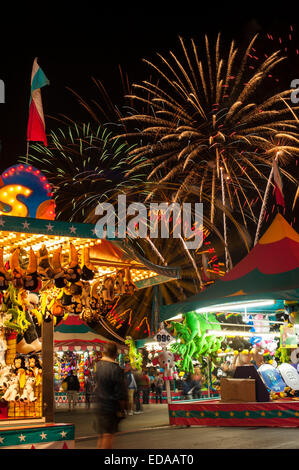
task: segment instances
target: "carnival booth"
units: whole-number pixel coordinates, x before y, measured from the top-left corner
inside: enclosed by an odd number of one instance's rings
[[[97,362],[100,358],[104,345],[108,341],[105,337],[98,334],[91,328],[78,316],[78,315],[70,314],[54,328],[54,377],[55,403],[56,407],[62,406],[68,404],[67,394],[63,389],[63,380],[72,369],[77,376],[80,383],[80,391],[78,397],[78,404],[85,404],[85,399],[84,386],[87,375],[94,383],[94,376]],[[127,348],[122,344],[118,344],[119,354],[126,354]],[[91,403],[94,397],[91,395]]]
[[[52,199],[51,187],[39,170],[29,165],[15,165],[1,174],[0,197],[0,373],[0,448],[14,447],[16,442],[25,447],[74,447],[74,426],[54,424],[53,338],[54,328],[60,324],[62,329],[67,326],[67,316],[87,319],[96,317],[109,331],[116,320],[111,313],[111,306],[123,295],[133,295],[137,289],[176,278],[178,272],[157,267],[146,260],[141,260],[126,251],[126,247],[122,248],[122,240],[98,240],[93,224],[71,223],[55,220],[55,205]],[[82,328],[84,323],[76,325]]]
[[[299,259],[299,236],[279,213],[271,225],[248,255],[229,272],[211,287],[181,303],[161,307],[160,317],[166,324],[170,332],[177,332],[177,338],[185,338],[182,342],[193,348],[191,353],[187,347],[182,355],[183,368],[195,357],[200,360],[200,353],[212,355],[233,353],[232,374],[220,376],[219,385],[220,400],[178,402],[169,404],[169,415],[171,424],[222,426],[256,426],[299,427],[299,376],[297,370],[298,365]],[[177,342],[173,350],[180,350],[180,342]]]

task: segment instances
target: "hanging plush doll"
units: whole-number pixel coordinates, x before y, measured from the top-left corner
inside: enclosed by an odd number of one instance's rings
[[[117,271],[115,281],[115,294],[119,296],[119,295],[123,295],[125,292],[125,282],[124,284],[125,271],[122,269]]]
[[[38,272],[41,276],[42,277],[46,279],[54,279],[55,275],[55,273],[49,261],[49,256],[48,251],[45,245],[43,245],[40,249],[38,253]]]
[[[25,272],[21,267],[19,262],[20,250],[18,247],[16,250],[14,250],[10,258],[10,263],[9,261],[11,271],[12,281],[14,287],[17,288],[22,288],[23,286],[23,278],[25,274]]]
[[[16,349],[18,353],[23,354],[27,354],[33,352],[37,352],[41,351],[41,345],[36,329],[35,324],[31,315],[28,303],[28,296],[26,291],[22,288],[18,296],[22,305],[25,310],[25,317],[28,323],[28,326],[25,331],[17,336],[17,344]]]
[[[65,271],[65,275],[68,282],[75,283],[79,281],[81,277],[82,271],[80,267],[79,266],[78,255],[77,251],[75,247],[72,243],[70,243],[69,262],[69,264]]]
[[[38,290],[41,286],[41,279],[37,272],[37,258],[32,248],[30,248],[29,257],[29,263],[23,279],[23,283],[24,289],[28,290],[29,291],[34,291]]]
[[[62,288],[66,286],[67,285],[67,281],[64,269],[62,268],[61,261],[62,246],[61,246],[56,250],[55,250],[53,254],[52,261],[51,261],[54,273],[54,283],[57,288]]]
[[[92,311],[96,311],[100,309],[101,307],[101,301],[100,297],[98,293],[98,287],[100,283],[101,282],[97,281],[95,282],[94,282],[91,289],[90,298],[89,304]]]
[[[101,293],[104,301],[106,303],[112,302],[113,301],[115,296],[114,293],[114,279],[112,276],[108,276],[104,278],[103,285]]]
[[[9,272],[6,268],[5,263],[4,265],[3,251],[4,251],[3,247],[0,247],[0,291],[5,290],[8,288],[9,284],[10,276]]]
[[[124,285],[125,293],[128,294],[132,295],[136,292],[137,288],[133,281],[132,280],[131,275],[130,268],[126,268],[125,270]]]
[[[96,271],[96,267],[90,262],[89,251],[89,247],[84,247],[82,251],[82,260],[81,265],[82,275],[82,279],[88,281],[93,279]]]

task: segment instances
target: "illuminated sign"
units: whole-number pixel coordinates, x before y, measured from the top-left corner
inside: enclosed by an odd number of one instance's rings
[[[22,217],[27,217],[52,220],[55,218],[55,204],[52,198],[53,195],[51,187],[46,178],[39,170],[30,165],[19,164],[9,168],[2,173],[0,181],[0,215],[8,215]]]

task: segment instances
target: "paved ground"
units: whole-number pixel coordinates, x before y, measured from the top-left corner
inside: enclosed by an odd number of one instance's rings
[[[231,449],[299,449],[299,428],[291,428],[217,427],[196,426],[192,427],[174,427],[169,425],[167,405],[145,405],[143,408],[144,414],[130,416],[123,420],[120,427],[120,432],[115,438],[114,449]],[[75,423],[76,449],[96,449],[96,436],[92,425],[94,413],[92,409],[88,411],[82,408],[70,413],[65,410],[58,410],[55,414],[55,422]]]

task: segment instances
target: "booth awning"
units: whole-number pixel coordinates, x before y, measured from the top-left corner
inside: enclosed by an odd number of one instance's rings
[[[91,328],[77,315],[69,314],[67,318],[59,323],[54,329],[54,348],[56,351],[61,350],[93,350],[91,349],[102,350],[104,344],[108,342],[106,338],[98,334]],[[124,349],[124,345],[119,345],[119,349]]]
[[[273,222],[249,254],[222,278],[216,281],[213,285],[202,292],[191,297],[183,302],[165,306],[161,306],[160,315],[161,322],[177,315],[201,308],[207,308],[217,305],[262,299],[285,300],[299,300],[299,235],[280,214],[277,214]]]

